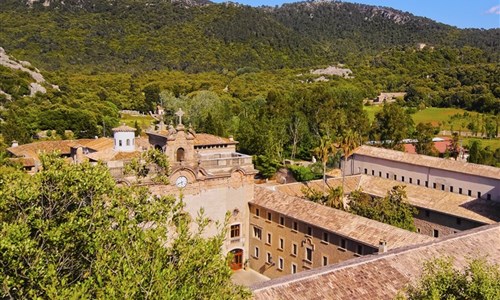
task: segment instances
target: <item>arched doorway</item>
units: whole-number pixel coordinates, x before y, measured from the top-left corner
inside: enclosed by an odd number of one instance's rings
[[[241,249],[235,249],[230,251],[230,252],[233,256],[233,258],[230,264],[231,269],[235,271],[235,270],[239,270],[243,268],[243,250]]]
[[[176,162],[177,160],[179,162],[184,161],[184,152],[185,152],[183,148],[178,148],[176,152]]]

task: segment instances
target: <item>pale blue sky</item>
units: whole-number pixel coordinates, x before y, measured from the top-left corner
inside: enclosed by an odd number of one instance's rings
[[[418,16],[423,16],[447,24],[463,28],[500,28],[500,0],[353,0],[344,2],[352,2],[391,7],[399,10],[406,11]],[[291,0],[233,0],[231,1],[254,6],[266,5],[271,6],[279,5],[283,3],[298,2]],[[215,2],[225,2],[221,0],[212,0]]]

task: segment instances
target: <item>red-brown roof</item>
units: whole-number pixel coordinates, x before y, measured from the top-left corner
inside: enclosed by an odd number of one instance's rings
[[[489,263],[500,264],[500,223],[481,227],[421,244],[393,250],[383,254],[371,255],[353,259],[345,262],[298,273],[265,282],[252,287],[254,299],[268,300],[273,299],[302,299],[306,300],[323,299],[345,299],[349,300],[362,299],[393,299],[407,284],[416,282],[421,276],[424,263],[435,258],[448,256],[454,258],[454,265],[462,270],[466,267],[471,258],[485,258]]]

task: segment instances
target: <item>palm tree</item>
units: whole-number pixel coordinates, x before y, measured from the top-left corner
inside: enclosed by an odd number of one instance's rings
[[[339,148],[341,149],[344,156],[344,163],[342,173],[343,178],[342,179],[342,194],[345,190],[345,169],[347,164],[347,160],[353,153],[355,149],[361,145],[361,137],[358,132],[357,132],[350,129],[343,133],[339,143]],[[346,205],[343,199],[343,205],[346,209]]]
[[[330,156],[331,156],[335,153],[336,149],[331,139],[330,139],[326,137],[322,137],[320,141],[320,145],[317,147],[313,149],[313,153],[321,160],[323,168],[323,183],[325,189],[326,179],[326,165]]]

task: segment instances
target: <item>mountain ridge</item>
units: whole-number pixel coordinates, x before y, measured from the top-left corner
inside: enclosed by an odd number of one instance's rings
[[[251,67],[266,69],[311,67],[339,62],[351,62],[366,54],[374,54],[389,48],[414,46],[419,43],[453,47],[471,46],[483,49],[491,61],[497,61],[500,53],[500,29],[483,30],[461,29],[390,8],[335,1],[314,1],[285,4],[278,7],[254,7],[233,3],[215,3],[204,0],[68,0],[64,1],[56,0],[5,0],[0,5],[0,27],[5,29],[0,34],[0,45],[18,57],[32,61],[42,68],[51,70],[83,68],[92,70],[125,71],[172,69],[193,72]]]

